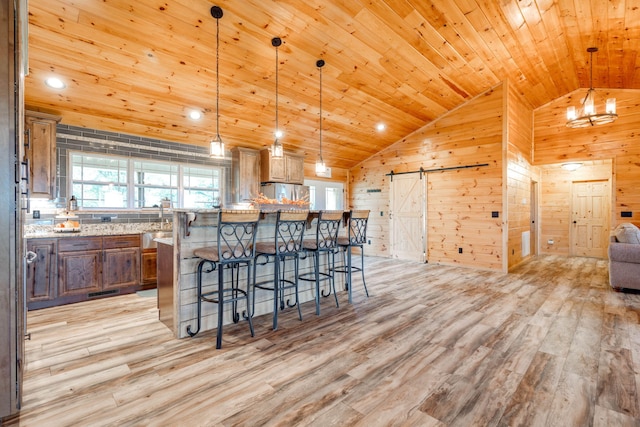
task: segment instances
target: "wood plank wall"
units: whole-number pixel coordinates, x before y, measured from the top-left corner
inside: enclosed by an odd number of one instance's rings
[[[611,179],[613,167],[611,160],[588,161],[579,169],[573,172],[562,169],[560,164],[545,166],[541,167],[542,175],[540,206],[540,253],[547,254],[570,255],[571,251],[570,245],[571,217],[571,203],[572,197],[571,188],[574,181],[604,180]],[[553,241],[552,245],[548,241]]]
[[[489,166],[425,174],[427,179],[427,258],[429,262],[460,265],[499,270],[503,268],[502,229],[503,213],[503,191],[502,187],[503,149],[504,88],[501,84],[452,111],[363,162],[350,171],[351,205],[358,209],[368,209],[372,211],[367,235],[373,243],[365,249],[367,255],[390,256],[389,248],[390,224],[388,216],[390,182],[387,173],[417,170],[421,167],[431,169],[487,163]],[[499,211],[500,218],[491,218],[492,211]],[[460,247],[464,249],[461,255],[456,249]]]
[[[525,103],[516,91],[514,86],[507,83],[506,116],[506,137],[507,153],[506,166],[507,208],[508,212],[507,219],[507,270],[525,260],[533,254],[530,243],[528,246],[530,253],[523,257],[523,234],[531,231],[531,187],[532,175],[535,173],[531,164],[533,155],[532,137],[533,133],[533,109]],[[528,238],[533,239],[534,235]]]
[[[613,171],[613,226],[623,222],[631,222],[640,226],[640,193],[637,188],[640,181],[640,113],[640,90],[631,89],[600,91],[595,92],[603,99],[596,105],[602,109],[604,98],[615,97],[617,101],[618,120],[614,123],[582,129],[570,129],[565,126],[565,116],[566,106],[577,105],[586,92],[584,88],[541,107],[534,111],[534,165],[542,165],[565,162],[571,160],[579,161],[601,159],[613,159]],[[624,218],[620,216],[621,211],[631,211],[634,215],[630,218]],[[555,246],[554,251],[561,250]]]

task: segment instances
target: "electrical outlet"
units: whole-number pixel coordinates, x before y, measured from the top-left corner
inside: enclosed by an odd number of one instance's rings
[[[554,240],[553,239],[549,239],[547,242],[548,245],[552,245],[554,244]]]
[[[33,218],[35,219],[39,219],[40,217],[40,211],[38,210],[34,210],[33,213]]]
[[[369,238],[368,243],[370,245],[371,245],[371,241]]]
[[[461,248],[458,248],[458,253],[461,254],[463,253],[463,248],[459,247]]]
[[[109,216],[102,216],[101,218],[101,222],[111,222],[111,217]]]

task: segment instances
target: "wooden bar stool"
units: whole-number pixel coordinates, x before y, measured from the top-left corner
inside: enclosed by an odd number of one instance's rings
[[[315,291],[316,315],[320,315],[320,281],[329,280],[329,289],[327,294],[322,293],[322,296],[328,297],[333,289],[333,291],[337,307],[339,307],[338,299],[335,291],[335,284],[333,271],[335,267],[335,255],[338,249],[337,240],[340,224],[343,215],[343,211],[336,211],[320,210],[317,221],[315,239],[304,240],[303,245],[305,253],[313,255],[314,267],[313,272],[307,273],[300,275],[300,280],[315,281]],[[327,260],[326,269],[320,272],[320,260],[321,254],[326,254]]]
[[[278,311],[285,309],[285,290],[294,289],[295,303],[291,304],[286,299],[286,306],[290,307],[297,306],[299,319],[303,320],[299,301],[298,290],[299,268],[299,254],[302,250],[303,237],[309,212],[308,210],[298,210],[294,211],[277,211],[274,240],[270,242],[257,242],[256,247],[256,257],[253,270],[253,291],[251,316],[254,312],[256,288],[273,291],[273,331],[278,328]],[[261,266],[273,261],[274,274],[272,281],[268,281],[256,283],[256,268],[261,257],[265,259]],[[286,259],[293,260],[294,264],[294,280],[286,279]]]
[[[193,254],[201,259],[197,268],[197,327],[195,331],[191,331],[191,326],[187,326],[187,332],[192,338],[201,330],[202,302],[217,303],[217,331],[216,348],[220,350],[222,343],[223,315],[224,303],[231,303],[234,324],[239,321],[238,302],[245,301],[247,314],[249,310],[250,269],[255,258],[255,242],[260,210],[220,210],[218,214],[217,229],[217,245],[195,249]],[[218,278],[217,289],[203,293],[202,274],[212,272],[218,270]],[[246,289],[239,289],[239,266],[247,266],[247,282]],[[225,268],[231,270],[231,282],[225,285],[224,274]],[[254,332],[251,316],[246,315],[252,337]],[[202,268],[207,264],[207,269]]]
[[[369,297],[364,275],[364,262],[363,247],[366,242],[366,232],[368,219],[370,210],[352,210],[349,215],[347,236],[342,236],[338,237],[338,244],[343,254],[343,265],[336,268],[335,272],[346,274],[345,284],[348,290],[348,300],[351,305],[352,302],[352,271],[361,271],[362,275],[362,279],[366,295]],[[359,247],[360,249],[361,267],[352,266],[352,248]],[[345,253],[346,255],[346,264],[345,261]]]

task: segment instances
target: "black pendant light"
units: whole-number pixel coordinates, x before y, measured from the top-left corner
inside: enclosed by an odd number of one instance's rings
[[[219,54],[219,20],[223,15],[222,9],[218,6],[211,6],[211,14],[216,20],[216,137],[210,143],[209,156],[213,158],[223,159],[225,155],[225,148],[219,132],[220,127],[219,124]]]
[[[282,145],[279,139],[283,136],[283,132],[279,129],[278,124],[278,67],[279,63],[278,58],[278,47],[283,43],[279,37],[275,37],[270,41],[275,48],[276,54],[276,64],[275,83],[276,87],[275,108],[275,138],[271,148],[271,157],[276,158],[282,158],[284,154]]]
[[[315,165],[315,170],[317,175],[324,174],[327,170],[326,165],[323,159],[322,154],[322,96],[322,68],[325,64],[324,60],[321,59],[316,62],[316,65],[319,70],[319,83],[320,81],[319,99],[319,155]]]

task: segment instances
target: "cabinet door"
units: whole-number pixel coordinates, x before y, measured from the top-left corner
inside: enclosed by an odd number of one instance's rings
[[[257,196],[259,192],[260,182],[260,153],[255,150],[236,147],[232,149],[233,175],[233,191],[234,193],[233,202],[245,202]]]
[[[261,182],[287,182],[286,163],[284,158],[271,158],[270,150],[266,149],[261,151],[261,160],[260,164],[261,170]]]
[[[27,294],[27,304],[38,301],[46,301],[56,298],[56,239],[36,239],[27,242],[27,250],[35,253],[36,257],[34,261],[27,266],[26,278]]]
[[[102,269],[103,269],[103,288],[106,289],[131,286],[138,286],[140,283],[140,269],[139,265],[140,255],[140,248],[121,248],[119,249],[105,249],[104,253]]]
[[[141,276],[141,280],[143,285],[155,285],[157,282],[157,249],[144,249],[142,255]]]
[[[29,115],[34,113],[26,112],[26,116],[25,120],[28,145],[26,151],[26,155],[30,165],[30,184],[32,196],[41,197],[53,198],[55,193],[56,161],[56,126],[59,119],[54,116],[45,115],[39,116]]]
[[[303,184],[304,180],[304,158],[299,156],[291,155],[287,155],[286,157],[287,182],[295,184]]]
[[[102,289],[101,250],[88,250],[84,251],[64,252],[58,253],[58,293],[60,297],[97,292]]]

